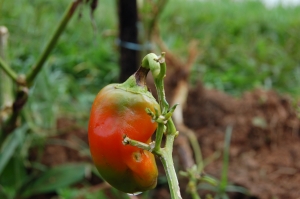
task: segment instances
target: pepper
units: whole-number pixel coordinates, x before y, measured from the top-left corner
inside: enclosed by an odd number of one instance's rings
[[[150,117],[144,109],[149,108],[153,113],[155,109],[159,110],[159,106],[152,94],[148,91],[145,83],[145,79],[148,72],[147,69],[140,68],[138,71],[122,84],[111,84],[103,88],[97,95],[91,108],[88,132],[90,149],[93,161],[102,178],[118,190],[128,193],[134,193],[141,192],[152,189],[156,186],[158,173],[154,156],[151,152],[129,145],[123,145],[123,139],[125,135],[134,140],[149,144],[151,141],[151,137],[157,128],[157,124]]]

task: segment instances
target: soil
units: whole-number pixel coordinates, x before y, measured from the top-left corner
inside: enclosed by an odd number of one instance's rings
[[[186,125],[195,130],[205,158],[209,158],[217,151],[223,151],[224,134],[228,125],[233,127],[230,149],[229,178],[231,183],[245,187],[250,191],[251,195],[261,199],[265,199],[278,198],[282,199],[291,198],[300,198],[300,142],[299,131],[300,123],[294,105],[289,97],[280,95],[273,91],[257,90],[245,93],[241,98],[237,99],[217,90],[208,90],[198,86],[190,91],[186,108],[184,113]],[[205,169],[206,172],[214,176],[220,176],[222,165],[222,157],[210,164]]]
[[[220,179],[222,167],[222,154],[226,128],[230,126],[233,127],[230,148],[230,158],[228,175],[230,183],[244,187],[250,191],[251,195],[247,197],[233,193],[230,198],[284,199],[291,198],[295,199],[300,198],[300,121],[295,109],[297,105],[293,105],[291,99],[287,96],[279,95],[274,91],[256,90],[245,93],[241,98],[235,98],[217,90],[208,90],[200,84],[190,90],[184,112],[185,125],[194,130],[200,144],[204,159],[213,158],[218,151],[221,155],[214,159],[210,164],[205,167],[205,172]],[[42,163],[46,165],[53,166],[69,162],[92,161],[84,156],[74,149],[76,148],[48,144],[45,148]],[[66,119],[60,119],[57,126],[58,130],[61,134],[54,137],[65,140],[76,145],[75,141],[79,139],[87,143],[87,130],[73,125],[77,122]],[[158,186],[154,191],[152,198],[170,198],[167,187],[162,187]],[[184,191],[187,180],[180,178],[180,183],[182,186],[183,198],[191,198]],[[95,184],[102,182],[98,180],[90,180]],[[202,197],[206,192],[200,191]],[[162,174],[162,168],[160,168]]]

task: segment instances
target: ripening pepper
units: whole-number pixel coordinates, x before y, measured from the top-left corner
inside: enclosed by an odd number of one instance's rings
[[[151,117],[146,113],[145,109],[148,108],[152,111],[159,110],[159,106],[155,99],[145,85],[145,70],[141,69],[133,75],[123,84],[111,84],[103,88],[97,95],[91,109],[88,131],[90,149],[93,161],[102,178],[115,188],[127,193],[135,193],[153,189],[156,185],[158,173],[154,156],[151,152],[129,145],[124,145],[123,142],[124,135],[132,139],[145,143],[151,143],[151,137],[157,128],[157,124],[153,122]]]

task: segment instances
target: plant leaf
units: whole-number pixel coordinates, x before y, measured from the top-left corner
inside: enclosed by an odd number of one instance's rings
[[[11,134],[8,136],[4,142],[0,152],[0,176],[3,171],[3,170],[13,155],[16,149],[19,145],[19,144],[23,142],[24,137],[27,127],[28,126],[24,126],[17,129]]]
[[[22,195],[26,197],[30,196],[31,195],[40,193],[53,192],[61,188],[66,187],[75,183],[83,179],[85,175],[85,171],[86,165],[84,164],[70,164],[66,165],[62,165],[48,170],[43,173],[32,183],[27,187],[24,189],[26,190]]]
[[[226,187],[228,183],[228,179],[227,172],[228,174],[229,157],[229,153],[230,143],[232,131],[232,126],[228,126],[226,129],[225,140],[224,145],[223,162],[221,178],[219,191],[222,193],[225,193]]]

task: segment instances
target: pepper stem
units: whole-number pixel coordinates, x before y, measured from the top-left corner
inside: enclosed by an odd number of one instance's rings
[[[163,123],[156,121],[158,123],[158,127],[156,133],[155,148],[154,146],[153,153],[159,157],[163,165],[166,172],[168,182],[171,196],[172,199],[181,199],[180,189],[176,172],[174,166],[172,155],[174,139],[178,133],[172,120],[171,116],[174,111],[175,107],[169,109],[169,105],[166,100],[164,86],[164,77],[166,76],[166,72],[165,53],[163,52],[160,57],[152,53],[146,55],[142,61],[142,67],[149,69],[153,75],[154,81],[158,96],[158,100],[160,105],[162,119],[163,117],[166,123]],[[166,128],[165,136],[166,134],[166,143],[164,148],[161,148],[162,138],[164,134]],[[155,116],[159,119],[160,117]]]
[[[146,85],[146,81],[147,75],[150,70],[150,69],[142,67],[138,67],[140,68],[134,73],[135,80],[136,78],[136,83],[138,86],[145,87]]]

